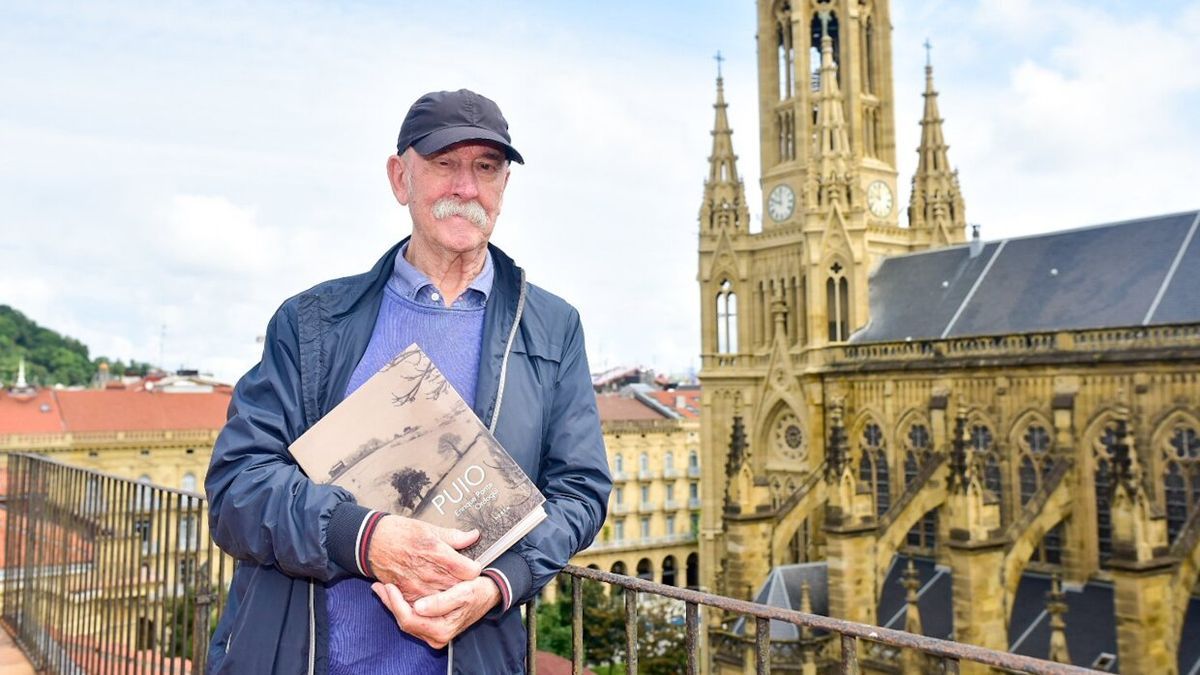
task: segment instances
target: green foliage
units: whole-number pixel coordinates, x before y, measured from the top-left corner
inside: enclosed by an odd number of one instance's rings
[[[686,663],[685,630],[682,619],[683,608],[680,603],[659,597],[641,596],[638,605],[638,672],[653,675],[666,675],[684,672]],[[625,610],[624,595],[616,588],[611,595],[605,593],[603,584],[586,580],[583,585],[584,662],[599,673],[610,671],[626,661]],[[557,602],[540,604],[538,608],[538,649],[571,658],[572,636],[571,628],[572,602],[569,576],[561,575]]]
[[[7,385],[15,381],[20,360],[25,360],[27,382],[33,385],[48,386],[59,384],[70,386],[91,384],[101,361],[110,362],[110,373],[115,376],[126,374],[144,376],[153,368],[150,364],[132,361],[128,364],[99,357],[90,359],[88,347],[79,341],[38,325],[19,311],[7,305],[0,305],[0,379]]]

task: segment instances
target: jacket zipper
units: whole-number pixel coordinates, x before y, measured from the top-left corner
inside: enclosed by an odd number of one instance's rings
[[[315,592],[315,580],[309,579],[309,617],[310,621],[309,642],[308,665],[308,675],[315,675],[315,600],[314,596]]]
[[[525,273],[523,268],[520,272],[520,284],[518,301],[514,319],[506,344],[501,366],[498,384],[497,399],[489,426],[489,431],[494,435],[502,402],[507,372],[507,364],[523,312],[526,295]],[[453,669],[453,639],[448,642],[448,652],[447,675],[452,675]]]

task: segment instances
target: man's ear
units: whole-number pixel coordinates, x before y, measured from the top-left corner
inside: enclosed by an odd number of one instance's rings
[[[394,154],[388,157],[387,166],[387,171],[388,177],[394,196],[401,205],[407,205],[410,198],[408,187],[408,180],[407,173],[409,168],[403,159],[398,155]]]

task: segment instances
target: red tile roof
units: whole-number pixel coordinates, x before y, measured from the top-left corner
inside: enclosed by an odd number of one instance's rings
[[[10,394],[8,391],[0,390],[0,433],[55,433],[65,431],[53,390],[43,388],[31,396]]]
[[[700,415],[700,400],[701,394],[700,390],[690,389],[688,390],[656,391],[646,393],[665,406],[674,410],[686,419],[698,419]]]
[[[639,401],[630,397],[624,397],[617,394],[597,394],[597,403],[601,422],[624,421],[658,420],[667,419],[664,415]]]
[[[0,393],[0,434],[9,433],[25,434],[32,433],[217,429],[223,426],[231,396],[229,389],[220,388],[212,392],[172,393],[115,389],[103,390],[42,390],[32,397],[23,397]]]

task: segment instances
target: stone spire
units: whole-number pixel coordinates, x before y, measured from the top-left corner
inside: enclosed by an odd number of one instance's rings
[[[909,226],[913,231],[914,243],[932,246],[963,242],[965,238],[965,206],[960,190],[957,172],[951,169],[949,161],[938,106],[938,94],[934,87],[932,66],[927,57],[925,72],[924,113],[921,123],[922,131],[920,145],[917,150],[919,157],[917,170],[913,177],[909,211]]]
[[[802,675],[816,675],[817,670],[815,656],[816,648],[812,643],[812,631],[807,627],[800,627],[800,637],[802,656]],[[804,580],[801,587],[800,613],[812,614],[810,587],[809,581]]]
[[[808,174],[807,205],[811,208],[818,208],[839,202],[844,209],[849,206],[851,189],[850,168],[851,152],[844,112],[844,100],[838,85],[837,67],[834,62],[832,40],[827,31],[828,13],[822,13],[821,64],[817,97],[814,143]]]
[[[19,366],[17,378],[15,384],[14,389],[18,391],[28,389],[28,385],[26,380],[25,367],[25,362],[22,356],[19,361]]]
[[[1048,659],[1055,662],[1064,663],[1071,663],[1066,639],[1064,615],[1068,608],[1064,594],[1061,589],[1061,582],[1059,576],[1055,574],[1052,581],[1052,587],[1046,598],[1046,609],[1050,616],[1050,624],[1051,632]]]
[[[906,589],[906,606],[905,631],[917,635],[923,634],[923,630],[918,602],[918,590],[921,585],[918,574],[910,556],[901,583]],[[904,649],[900,657],[901,665],[901,672],[905,675],[919,675],[927,671],[922,653],[914,649]]]
[[[718,67],[722,59],[718,55],[717,98],[716,96],[712,151],[709,159],[710,165],[709,174],[705,182],[704,197],[700,214],[701,234],[714,234],[721,231],[736,233],[747,233],[749,224],[749,211],[745,199],[744,186],[738,175],[736,163],[737,157],[733,150],[732,131],[729,123],[723,89],[723,78]]]
[[[918,574],[915,568],[912,558],[910,557],[901,583],[906,588],[906,608],[905,631],[914,634],[923,634],[921,618],[918,602],[918,590],[921,585]]]

